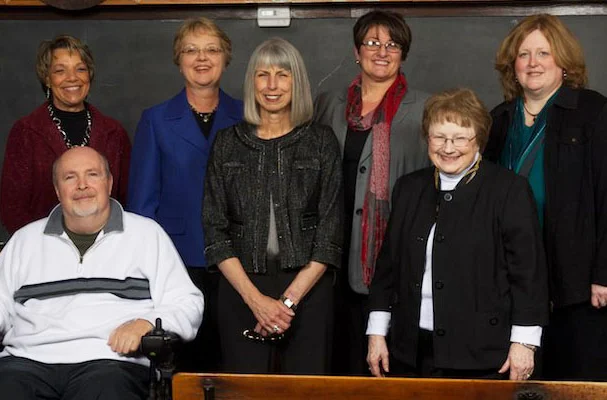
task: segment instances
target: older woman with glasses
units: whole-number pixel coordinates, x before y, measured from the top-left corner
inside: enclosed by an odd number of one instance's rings
[[[193,371],[217,371],[219,364],[219,339],[215,324],[216,290],[219,274],[210,270],[204,255],[204,237],[201,219],[204,181],[210,150],[218,130],[231,126],[242,119],[243,111],[242,101],[234,99],[220,89],[220,80],[225,69],[230,64],[232,45],[230,39],[212,20],[201,18],[186,20],[177,31],[173,44],[173,60],[184,77],[185,88],[174,97],[143,112],[135,136],[130,173],[127,208],[131,211],[155,219],[168,233],[184,261],[192,280],[205,295],[207,303],[202,326],[195,341],[184,350],[178,362],[179,369]]]
[[[539,224],[528,182],[514,173],[482,159],[480,153],[487,142],[491,117],[475,94],[466,88],[437,94],[426,102],[423,119],[423,131],[428,144],[428,154],[434,166],[407,175],[398,180],[393,191],[393,206],[385,239],[377,261],[376,272],[370,288],[369,345],[367,361],[373,376],[384,376],[481,378],[525,380],[532,375],[534,368],[534,352],[540,344],[542,329],[548,318],[547,281]],[[385,342],[389,331],[390,343]]]
[[[11,129],[6,145],[0,192],[0,219],[10,234],[25,225],[46,216],[58,202],[55,190],[50,179],[53,162],[68,149],[79,146],[90,146],[107,157],[114,182],[111,195],[122,203],[126,200],[128,174],[131,145],[126,131],[119,122],[103,114],[96,108],[86,101],[96,72],[92,53],[88,46],[73,36],[62,35],[42,42],[39,47],[36,64],[36,73],[47,100],[29,115],[18,120]]]
[[[365,363],[367,341],[364,332],[368,310],[368,288],[374,273],[377,254],[383,240],[390,208],[390,195],[395,182],[401,175],[428,166],[426,143],[422,140],[420,123],[424,100],[427,95],[410,88],[401,68],[408,54],[412,39],[410,28],[399,14],[382,11],[372,11],[359,18],[353,29],[356,62],[362,71],[345,91],[321,94],[316,101],[316,120],[332,127],[339,141],[343,159],[345,210],[343,267],[339,281],[334,365],[333,372],[360,375],[368,373]]]
[[[599,93],[585,88],[587,84],[587,72],[581,44],[557,16],[542,14],[525,17],[506,37],[498,50],[496,64],[506,101],[491,111],[495,121],[485,155],[527,178],[532,188],[544,234],[553,310],[545,336],[544,376],[550,379],[607,381],[607,221],[607,98]]]
[[[333,270],[340,265],[342,234],[342,188],[339,146],[331,129],[311,122],[313,109],[309,83],[305,65],[297,49],[283,39],[275,38],[266,41],[257,47],[250,58],[245,77],[244,92],[245,121],[218,133],[211,155],[206,179],[203,218],[207,241],[205,251],[208,262],[217,264],[223,275],[219,285],[219,327],[224,368],[226,372],[253,373],[277,372],[299,374],[327,374],[331,343],[333,300]]]

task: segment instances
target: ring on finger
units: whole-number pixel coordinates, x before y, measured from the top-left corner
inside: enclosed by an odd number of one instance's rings
[[[278,331],[279,333],[280,329],[278,325],[274,325],[272,329],[273,329],[273,331],[277,333]]]

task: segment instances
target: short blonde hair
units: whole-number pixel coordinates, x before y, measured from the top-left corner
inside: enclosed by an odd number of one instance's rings
[[[454,123],[460,126],[473,129],[481,152],[483,151],[487,143],[492,122],[491,116],[484,105],[475,93],[471,90],[467,88],[459,88],[445,91],[431,96],[425,103],[422,122],[423,135],[425,140],[428,141],[429,131],[430,126],[437,123],[449,122]]]
[[[218,27],[213,21],[205,17],[197,17],[199,18],[186,19],[176,33],[173,42],[173,62],[179,66],[180,64],[181,51],[183,47],[183,41],[186,35],[203,32],[218,37],[221,43],[221,47],[225,55],[225,66],[228,66],[232,58],[232,44],[230,39],[225,32]]]
[[[37,56],[36,69],[37,77],[44,93],[47,89],[47,80],[50,76],[50,69],[52,62],[54,50],[65,49],[71,53],[76,52],[80,57],[82,61],[86,66],[89,74],[89,81],[92,83],[95,73],[95,66],[92,54],[88,46],[75,37],[68,35],[58,35],[54,39],[41,42],[38,48]]]
[[[255,92],[254,83],[256,70],[263,66],[275,66],[291,72],[292,79],[291,122],[295,127],[311,120],[313,115],[313,105],[308,75],[303,59],[299,51],[289,42],[281,38],[272,38],[265,41],[256,48],[250,58],[245,75],[244,90],[244,119],[254,125],[259,125],[261,121],[258,104],[255,99]]]
[[[496,56],[495,68],[500,74],[500,81],[504,94],[505,99],[509,101],[523,94],[523,89],[517,81],[514,66],[520,46],[526,37],[535,30],[539,30],[546,38],[550,45],[556,64],[566,72],[566,77],[562,84],[574,88],[581,88],[587,86],[587,72],[582,47],[577,39],[558,17],[547,14],[539,14],[526,17],[517,24],[502,42]]]

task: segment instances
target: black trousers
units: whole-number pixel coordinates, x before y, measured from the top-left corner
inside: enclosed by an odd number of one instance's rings
[[[217,291],[219,279],[221,273],[217,270],[212,270],[200,267],[187,267],[188,273],[193,282],[203,293],[205,300],[205,305],[202,323],[194,340],[180,346],[177,352],[176,363],[177,370],[183,372],[220,372],[220,338],[217,325]]]
[[[218,302],[219,313],[218,318],[222,353],[223,371],[234,373],[274,373],[297,374],[328,374],[331,356],[331,341],[333,325],[333,272],[326,272],[299,305],[290,328],[281,341],[271,343],[254,341],[243,336],[243,330],[255,328],[256,320],[252,312],[228,281],[222,276],[219,281]],[[284,272],[279,270],[276,274],[261,275],[249,274],[249,278],[263,294],[275,298],[280,296],[296,276],[297,272]]]
[[[433,342],[433,332],[421,329],[419,331],[418,348],[416,366],[410,366],[391,356],[390,357],[390,372],[389,376],[400,377],[423,378],[450,378],[473,379],[490,379],[503,380],[508,379],[509,374],[500,374],[497,372],[501,366],[497,366],[493,369],[481,369],[463,370],[457,369],[437,368],[434,361]]]
[[[589,302],[556,309],[552,312],[550,322],[544,333],[544,378],[551,380],[572,380],[607,381],[607,308],[596,309],[589,303]]]
[[[86,399],[105,400],[143,400],[147,398],[149,375],[148,368],[134,363],[112,360],[98,360],[74,364],[49,364],[41,363],[24,358],[8,356],[0,359],[0,395],[3,399],[18,400],[82,400]]]
[[[366,331],[369,313],[368,300],[368,295],[360,294],[353,291],[347,281],[347,271],[338,271],[342,276],[336,288],[336,304],[334,317],[335,321],[333,344],[333,359],[331,373],[337,375],[370,376],[366,359],[368,348],[368,340]]]

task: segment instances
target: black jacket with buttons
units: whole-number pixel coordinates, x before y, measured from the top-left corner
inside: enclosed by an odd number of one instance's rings
[[[544,163],[546,196],[544,215],[544,242],[549,273],[550,297],[556,307],[565,306],[590,301],[591,283],[607,286],[607,98],[594,91],[562,87],[548,113],[545,135]],[[499,160],[514,113],[515,101],[498,105],[492,112],[494,121],[485,154],[486,159]]]
[[[397,359],[414,367],[416,361],[421,299],[421,287],[425,266],[427,238],[436,220],[432,259],[433,305],[434,315],[434,359],[436,367],[452,369],[498,369],[507,358],[512,325],[531,326],[547,324],[548,314],[547,278],[538,220],[529,185],[524,178],[487,161],[481,161],[477,175],[468,183],[461,182],[454,191],[440,195],[434,184],[434,168],[421,170],[400,178],[393,191],[393,207],[385,239],[377,263],[375,275],[370,288],[370,310],[391,312],[389,351]]]
[[[335,136],[329,127],[313,123],[298,127],[284,136],[270,140],[263,140],[257,137],[255,127],[245,121],[217,133],[207,168],[203,209],[203,220],[206,241],[205,254],[209,264],[217,264],[228,258],[237,257],[247,273],[266,273],[266,254],[270,217],[270,197],[273,202],[280,253],[280,265],[283,270],[299,269],[311,261],[315,261],[336,267],[340,266],[343,234],[343,199],[340,150]]]

